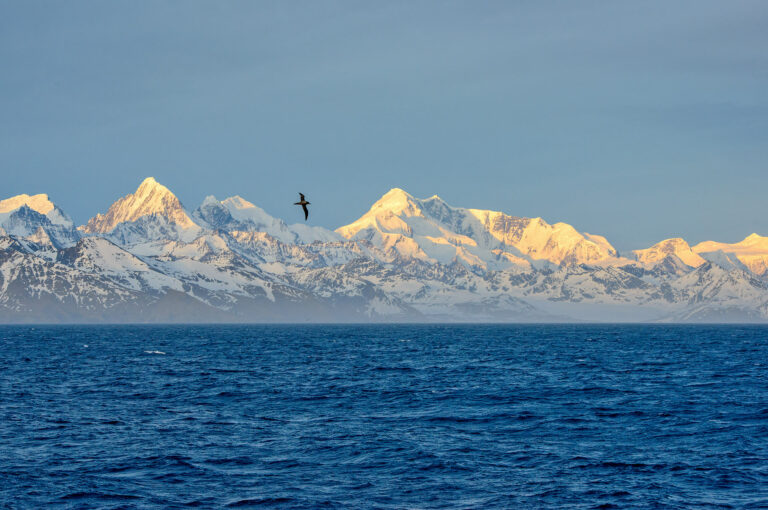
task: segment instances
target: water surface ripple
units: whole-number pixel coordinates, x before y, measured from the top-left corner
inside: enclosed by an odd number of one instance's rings
[[[0,327],[0,507],[123,508],[188,507],[367,508],[768,508],[768,328],[753,326],[424,325],[300,326],[102,326]]]

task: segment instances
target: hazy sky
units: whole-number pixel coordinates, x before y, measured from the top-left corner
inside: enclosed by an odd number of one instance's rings
[[[579,230],[606,235],[619,249],[644,247],[667,237],[682,236],[692,242],[710,239],[734,242],[754,231],[768,236],[768,1],[546,2],[539,1],[467,2],[386,1],[112,2],[0,0],[0,197],[45,192],[80,224],[152,175],[172,190],[192,210],[208,195],[240,195],[291,223],[304,219],[293,203],[302,190],[312,203],[310,223],[335,228],[354,220],[391,187],[400,187],[420,198],[438,194],[452,205],[483,208],[571,223]]]

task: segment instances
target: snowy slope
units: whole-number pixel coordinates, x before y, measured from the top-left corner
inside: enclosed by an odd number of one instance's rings
[[[674,316],[678,320],[734,321],[768,320],[768,282],[747,270],[738,268],[730,269],[708,262],[672,283],[672,287],[681,294],[681,299],[687,301],[688,305],[683,311]]]
[[[135,193],[127,195],[113,203],[105,214],[98,214],[80,229],[87,234],[106,234],[120,244],[130,244],[149,239],[172,239],[191,240],[198,236],[202,230],[190,217],[177,197],[167,188],[151,177],[147,177],[140,185]]]
[[[94,321],[289,321],[380,320],[495,321],[604,320],[613,321],[664,320],[703,321],[733,320],[768,321],[768,239],[754,234],[738,244],[707,242],[691,248],[682,238],[668,239],[624,259],[603,236],[581,233],[566,223],[549,224],[540,218],[521,218],[494,211],[451,207],[436,196],[419,200],[397,188],[387,193],[360,219],[334,232],[305,224],[289,225],[236,195],[221,202],[210,196],[190,215],[171,191],[149,177],[136,190],[81,227],[82,239],[67,216],[44,195],[21,195],[0,201],[0,322],[81,320]]]
[[[193,217],[201,224],[215,230],[234,231],[263,232],[285,243],[296,244],[304,244],[318,241],[327,242],[339,241],[343,239],[337,234],[321,227],[313,227],[302,224],[287,225],[284,221],[273,217],[260,208],[238,196],[230,197],[220,202],[213,196],[209,196],[204,201],[193,213]]]
[[[681,238],[672,238],[660,242],[647,249],[639,250],[634,250],[633,253],[637,261],[646,266],[651,266],[657,264],[669,255],[674,255],[679,258],[682,262],[691,267],[699,267],[707,261],[693,251],[687,242]]]
[[[88,237],[82,239],[73,247],[59,251],[57,261],[83,272],[93,274],[99,274],[124,287],[138,291],[160,291],[166,289],[182,291],[184,287],[179,280],[168,276],[154,269],[141,259],[104,238],[94,237]]]
[[[423,200],[417,199],[399,188],[391,190],[375,203],[367,213],[353,223],[337,229],[337,233],[349,239],[365,239],[385,250],[392,250],[404,257],[446,264],[456,260],[467,266],[482,269],[501,269],[512,266],[543,267],[541,263],[572,264],[597,262],[617,257],[617,252],[603,237],[580,233],[566,223],[548,224],[540,218],[520,218],[493,211],[452,207],[436,196]]]
[[[34,242],[47,242],[59,247],[70,246],[76,242],[80,237],[71,219],[44,194],[32,195],[22,194],[0,201],[0,229],[7,234],[20,237],[35,236]]]
[[[718,252],[734,255],[743,264],[756,274],[762,275],[768,273],[768,237],[763,236],[753,233],[740,242],[731,244],[711,241],[707,241],[700,243],[693,247],[693,251],[705,258],[711,259],[714,257],[708,257],[704,254]]]

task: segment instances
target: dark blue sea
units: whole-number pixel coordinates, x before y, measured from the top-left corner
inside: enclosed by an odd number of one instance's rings
[[[768,508],[768,328],[755,326],[473,325],[341,325],[259,326],[100,326],[0,327],[0,508],[185,508],[256,507],[295,508]]]

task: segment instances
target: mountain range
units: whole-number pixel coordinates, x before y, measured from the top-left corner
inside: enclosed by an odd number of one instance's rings
[[[359,219],[335,230],[287,223],[237,195],[220,201],[209,195],[197,209],[188,210],[172,192],[150,176],[135,190],[79,227],[46,195],[20,195],[0,201],[0,322],[268,322],[339,321],[469,321],[514,322],[579,321],[768,322],[768,237],[752,234],[736,244],[707,241],[691,246],[682,238],[667,239],[645,249],[620,254],[604,236],[580,232],[568,223],[548,223],[541,218],[516,217],[500,212],[450,206],[437,196],[421,200],[396,187],[385,194]]]

